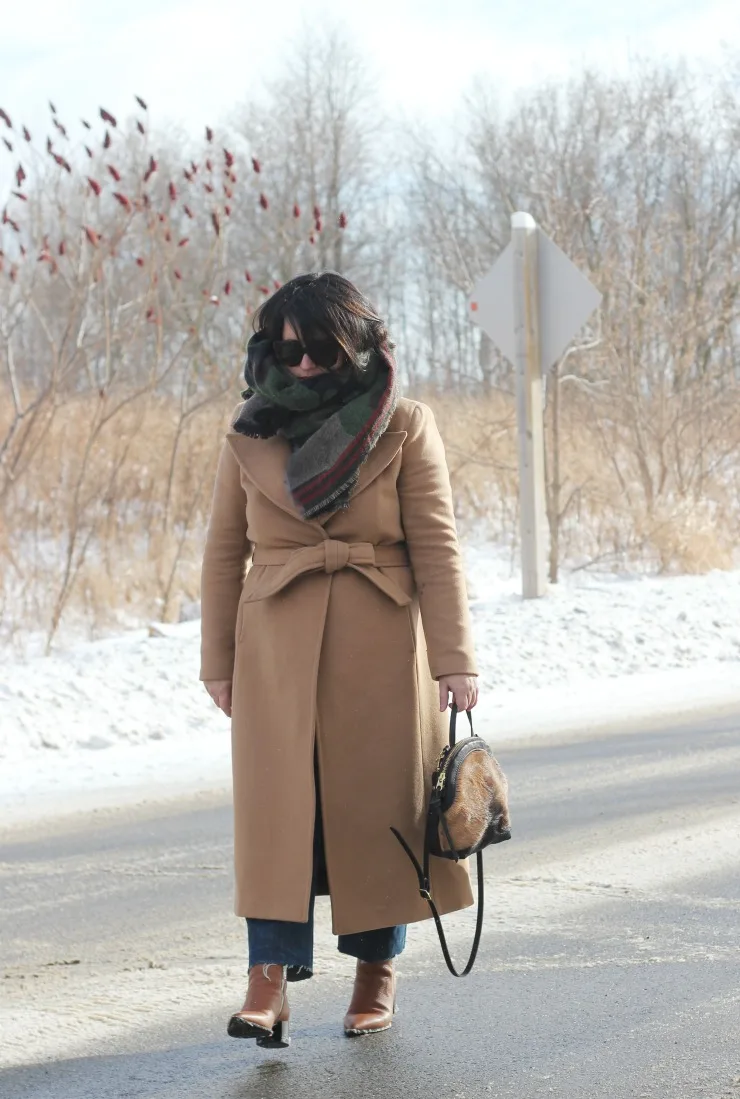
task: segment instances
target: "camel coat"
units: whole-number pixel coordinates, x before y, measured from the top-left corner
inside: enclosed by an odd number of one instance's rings
[[[232,739],[237,915],[300,922],[307,921],[311,889],[315,809],[314,744],[317,750],[327,869],[334,934],[346,934],[427,919],[429,908],[419,894],[415,873],[389,827],[396,826],[420,855],[430,777],[447,736],[448,714],[440,714],[436,676],[476,673],[465,584],[443,444],[428,406],[401,398],[388,427],[363,466],[349,508],[306,521],[293,506],[283,480],[289,447],[284,438],[254,439],[228,430],[220,454],[202,569],[202,680],[233,680]],[[435,899],[442,914],[472,905],[467,865],[434,859],[432,882]]]

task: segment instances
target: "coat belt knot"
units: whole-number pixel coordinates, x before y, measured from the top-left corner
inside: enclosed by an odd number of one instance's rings
[[[409,566],[408,552],[405,543],[377,546],[369,542],[347,543],[340,540],[328,539],[318,544],[290,549],[256,545],[253,554],[253,566],[269,566],[268,575],[260,578],[247,597],[247,602],[266,598],[281,590],[303,573],[321,571],[330,575],[348,567],[358,571],[400,606],[408,605],[412,599],[397,583],[381,572],[382,568]]]
[[[324,568],[327,573],[333,573],[348,566],[349,564],[370,567],[376,567],[375,548],[371,543],[356,543],[350,544],[339,540],[329,539],[323,543],[324,559]]]

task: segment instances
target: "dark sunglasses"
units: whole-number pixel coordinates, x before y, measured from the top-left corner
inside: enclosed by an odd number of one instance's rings
[[[313,340],[309,339],[304,343],[298,340],[285,340],[273,341],[273,350],[277,361],[284,367],[298,367],[305,353],[316,366],[326,369],[330,369],[336,365],[340,354],[340,346],[334,339],[321,339]]]

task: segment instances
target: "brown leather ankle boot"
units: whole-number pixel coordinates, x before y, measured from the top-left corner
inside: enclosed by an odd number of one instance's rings
[[[286,967],[278,965],[258,965],[250,967],[248,989],[243,1008],[230,1018],[227,1029],[229,1036],[241,1038],[256,1038],[258,1045],[264,1048],[283,1048],[290,1045],[289,1026],[289,1008],[287,997]]]
[[[396,981],[392,960],[378,963],[363,962],[358,960],[353,995],[344,1023],[345,1035],[352,1036],[375,1033],[389,1029],[392,1024],[392,1017],[396,1009]]]

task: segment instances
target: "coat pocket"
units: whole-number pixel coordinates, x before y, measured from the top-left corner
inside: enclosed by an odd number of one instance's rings
[[[251,564],[244,578],[240,595],[239,607],[236,630],[236,639],[237,643],[242,640],[247,604],[261,598],[259,591],[261,581],[264,579],[265,567]]]

